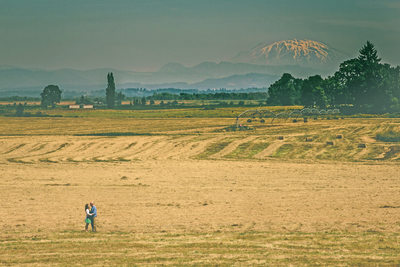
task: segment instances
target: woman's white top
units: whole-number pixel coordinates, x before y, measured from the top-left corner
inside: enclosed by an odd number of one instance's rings
[[[90,215],[90,210],[88,209],[86,209],[86,214],[89,215]]]

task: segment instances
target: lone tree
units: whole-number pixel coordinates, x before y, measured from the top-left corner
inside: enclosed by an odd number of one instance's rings
[[[49,106],[53,107],[54,108],[56,103],[60,103],[61,98],[61,94],[62,92],[57,85],[49,85],[47,86],[46,86],[41,94],[41,106],[45,108],[46,108]]]
[[[115,85],[113,73],[112,72],[107,74],[107,78],[108,84],[106,91],[106,99],[107,107],[109,108],[113,108],[115,104]]]
[[[24,104],[23,106],[20,102],[16,107],[16,116],[23,116],[24,114]]]

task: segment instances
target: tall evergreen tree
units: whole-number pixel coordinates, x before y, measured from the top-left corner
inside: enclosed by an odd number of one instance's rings
[[[113,73],[112,72],[107,74],[107,78],[108,84],[106,91],[106,99],[107,107],[110,108],[114,108],[115,104],[115,85]]]
[[[380,85],[382,78],[380,74],[380,64],[378,63],[382,60],[377,56],[377,51],[372,43],[368,42],[364,45],[360,51],[360,54],[358,58],[358,67],[356,81],[355,86],[350,89],[352,93],[355,101],[356,106],[360,107],[368,105],[373,104],[375,96],[379,95],[381,90]]]
[[[372,66],[376,64],[379,64],[381,60],[382,59],[378,57],[376,48],[375,47],[371,42],[367,41],[367,43],[359,50],[360,54],[358,58],[361,62],[367,65]]]

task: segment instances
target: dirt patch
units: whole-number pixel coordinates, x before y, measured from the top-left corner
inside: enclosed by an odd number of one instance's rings
[[[372,143],[376,142],[376,140],[369,136],[362,136],[361,139],[364,143]]]

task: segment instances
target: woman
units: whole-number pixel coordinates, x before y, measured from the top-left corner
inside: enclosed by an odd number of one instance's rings
[[[89,204],[86,204],[85,207],[85,212],[86,216],[85,221],[86,225],[85,226],[85,231],[88,231],[88,227],[90,223],[91,225],[91,218],[93,214],[90,213],[90,211]]]

